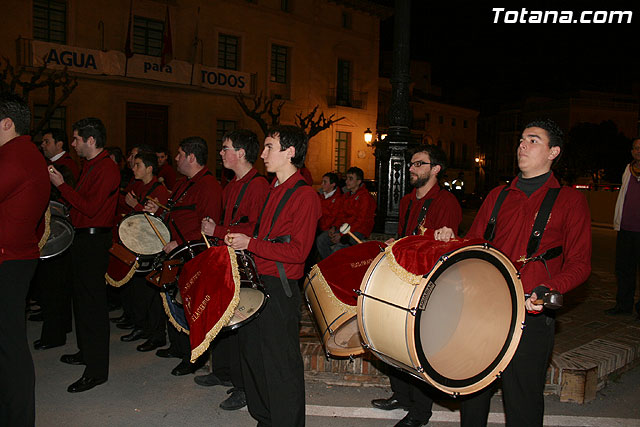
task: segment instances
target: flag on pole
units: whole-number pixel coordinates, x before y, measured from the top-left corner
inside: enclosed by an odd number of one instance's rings
[[[169,63],[173,58],[173,52],[171,32],[170,21],[170,17],[168,5],[166,9],[166,14],[164,27],[163,40],[162,52],[161,57],[161,67]]]
[[[130,9],[127,34],[125,46],[125,55],[127,59],[132,57],[133,55],[132,42],[132,26],[133,22],[132,7],[133,0],[130,0]]]

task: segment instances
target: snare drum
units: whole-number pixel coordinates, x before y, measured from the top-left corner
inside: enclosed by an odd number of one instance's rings
[[[75,234],[74,229],[69,220],[68,215],[68,210],[64,204],[56,201],[50,201],[49,206],[49,234],[43,246],[40,251],[40,259],[47,259],[61,254],[71,246]]]
[[[520,340],[525,313],[523,289],[515,268],[506,256],[479,240],[471,241],[437,242],[427,237],[412,236],[398,241],[375,259],[363,279],[357,305],[358,325],[365,344],[377,357],[389,364],[403,370],[443,391],[453,395],[473,393],[485,387],[497,378],[510,362]]]
[[[363,354],[366,350],[361,346],[362,339],[358,330],[356,315],[357,296],[354,290],[358,289],[368,267],[378,254],[387,246],[383,242],[370,241],[342,249],[336,252],[312,267],[304,286],[304,295],[308,306],[314,317],[317,328],[327,356],[342,357],[348,357]]]
[[[166,242],[171,240],[169,230],[159,217],[143,212],[134,212],[124,217],[118,226],[118,235],[120,242],[136,256],[138,263],[137,272],[150,272],[153,268],[153,262],[156,256],[161,253],[164,246],[162,242],[154,230],[149,221],[153,223],[155,227]]]

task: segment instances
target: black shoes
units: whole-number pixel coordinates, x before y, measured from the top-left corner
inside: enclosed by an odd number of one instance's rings
[[[605,314],[614,316],[619,315],[625,315],[632,314],[632,310],[624,310],[617,305],[615,305],[615,306],[609,309],[605,310]]]
[[[79,380],[70,385],[67,389],[68,392],[73,393],[84,392],[106,382],[108,380],[105,378],[95,378],[82,376]]]
[[[428,424],[428,420],[424,420],[416,418],[410,415],[412,414],[407,414],[406,416],[397,423],[396,422],[395,427],[419,427]]]
[[[57,344],[51,344],[43,343],[41,339],[37,339],[39,340],[34,341],[34,349],[37,350],[42,350],[54,348],[59,347],[65,345],[65,342],[64,342]]]
[[[212,386],[223,385],[221,386],[231,387],[232,383],[229,381],[223,381],[213,373],[211,373],[204,375],[199,375],[194,377],[194,382],[199,385],[207,387]]]
[[[166,341],[157,341],[150,339],[148,339],[148,340],[141,344],[136,347],[137,351],[144,352],[148,352],[156,349],[165,345],[166,345]]]
[[[163,358],[177,358],[181,359],[183,357],[182,356],[178,354],[170,347],[165,349],[160,349],[156,351],[156,356]]]
[[[85,363],[80,356],[80,353],[78,352],[79,353],[62,355],[60,359],[61,362],[72,365],[85,365]]]
[[[124,335],[120,337],[120,340],[124,342],[130,342],[135,341],[141,339],[147,339],[148,337],[144,330],[140,329],[134,329],[130,334]]]
[[[116,326],[117,328],[122,329],[134,329],[135,325],[132,323],[128,321],[124,321],[126,322],[117,323]]]
[[[392,396],[392,397],[385,399],[375,399],[371,401],[372,406],[379,409],[386,410],[392,410],[400,408],[403,409],[408,409],[408,407]]]
[[[247,405],[246,396],[244,390],[235,388],[232,388],[227,391],[227,393],[232,395],[222,402],[219,405],[221,409],[231,411],[240,409]]]
[[[181,376],[193,373],[199,369],[202,365],[197,363],[192,363],[182,360],[170,373],[175,376]]]

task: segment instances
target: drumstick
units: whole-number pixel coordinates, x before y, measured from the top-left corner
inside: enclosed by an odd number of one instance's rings
[[[162,236],[159,231],[153,223],[147,213],[144,213],[144,215],[150,225],[153,229],[155,233],[160,240],[165,247],[167,243]]]
[[[359,238],[354,235],[350,230],[350,225],[347,223],[345,223],[340,227],[339,232],[344,235],[345,234],[349,235],[352,238],[359,244],[363,243],[362,242]]]
[[[160,203],[159,202],[157,199],[152,197],[148,195],[148,196],[145,197],[150,200],[160,207],[161,208],[168,211],[170,210],[168,207]]]
[[[207,237],[203,231],[201,231],[201,236],[202,234],[205,243],[208,249],[209,248],[211,247]]]

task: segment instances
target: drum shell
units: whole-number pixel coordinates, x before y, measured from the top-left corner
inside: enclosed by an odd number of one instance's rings
[[[379,255],[369,268],[361,286],[361,291],[387,303],[363,296],[358,297],[358,325],[364,342],[380,359],[409,373],[445,392],[453,394],[470,394],[487,386],[506,368],[518,345],[524,319],[524,293],[515,268],[502,253],[484,245],[471,245],[444,255],[417,284],[405,283],[389,266],[386,253]],[[506,290],[502,280],[508,285]]]
[[[304,283],[304,295],[310,310],[321,332],[321,340],[327,354],[338,357],[347,357],[359,355],[365,352],[356,323],[356,306],[347,305],[336,298],[330,288],[324,281],[319,267],[315,264]],[[343,341],[341,337],[336,339],[336,333],[348,339]]]

